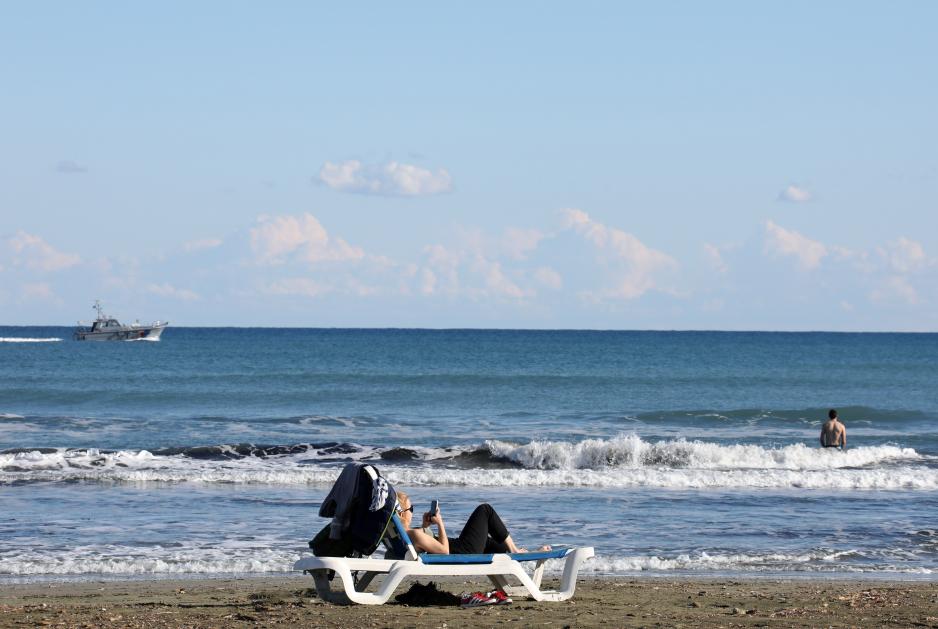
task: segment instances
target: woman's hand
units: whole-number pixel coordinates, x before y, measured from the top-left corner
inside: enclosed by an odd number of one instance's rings
[[[435,524],[438,526],[442,525],[442,516],[438,506],[436,513],[432,514],[429,512],[424,512],[422,520],[422,527],[425,528],[430,526],[430,524]]]
[[[432,514],[429,512],[424,513],[422,517],[422,529],[415,530],[412,538],[419,549],[427,552],[441,554],[449,554],[449,544],[442,516],[438,507],[436,513]],[[437,535],[435,536],[426,534],[423,529],[427,529],[432,524],[437,524]]]

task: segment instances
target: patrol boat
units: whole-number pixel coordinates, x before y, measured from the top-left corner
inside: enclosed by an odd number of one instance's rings
[[[124,325],[114,318],[105,314],[100,303],[97,299],[94,305],[97,315],[96,319],[89,328],[80,322],[73,335],[74,340],[85,341],[115,341],[138,340],[143,339],[157,341],[164,329],[168,326],[168,322],[157,322],[145,325],[138,323]]]

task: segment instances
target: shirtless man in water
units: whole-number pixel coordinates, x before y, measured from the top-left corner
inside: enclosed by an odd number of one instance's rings
[[[837,411],[832,408],[828,414],[829,419],[822,427],[820,437],[821,446],[825,448],[839,447],[844,450],[846,449],[846,430],[844,424],[839,421]]]

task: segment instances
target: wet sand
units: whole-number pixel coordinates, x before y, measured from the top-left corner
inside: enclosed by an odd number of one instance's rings
[[[938,583],[869,581],[652,579],[613,578],[581,580],[573,600],[557,603],[540,603],[519,599],[510,605],[470,609],[446,606],[406,606],[392,601],[383,606],[352,606],[327,603],[317,599],[309,577],[62,583],[4,585],[0,591],[0,627],[139,627],[149,629],[164,627],[300,626],[317,627],[487,627],[499,625],[554,628],[573,627],[938,627]],[[452,580],[439,585],[452,593],[486,588],[483,581]]]

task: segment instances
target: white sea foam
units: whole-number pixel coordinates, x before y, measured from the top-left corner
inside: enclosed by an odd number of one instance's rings
[[[909,466],[878,470],[841,470],[835,473],[814,471],[762,470],[757,471],[683,470],[659,470],[647,469],[625,470],[416,470],[412,468],[395,469],[385,468],[385,473],[392,481],[402,485],[448,485],[478,487],[606,487],[610,488],[655,487],[674,489],[734,488],[743,489],[884,489],[931,490],[938,489],[938,470],[917,468]]]
[[[256,573],[273,573],[290,571],[299,554],[293,549],[259,548],[236,552],[226,548],[172,550],[161,548],[150,549],[110,546],[105,548],[78,548],[56,554],[45,551],[26,552],[0,559],[0,575],[19,576],[39,576],[66,575],[70,576],[119,575],[245,574]]]
[[[303,554],[298,549],[285,547],[281,544],[268,547],[233,548],[226,546],[171,549],[158,546],[145,548],[114,545],[77,547],[65,552],[56,552],[48,549],[7,552],[0,560],[0,576],[18,578],[61,576],[80,579],[101,576],[153,576],[233,574],[274,574],[291,572],[293,562]],[[849,552],[812,551],[803,553],[729,554],[682,554],[672,557],[598,555],[583,565],[581,571],[587,574],[610,575],[641,572],[660,573],[687,572],[717,573],[738,572],[869,573],[888,573],[912,575],[926,575],[934,573],[931,569],[920,566],[903,566],[890,563],[857,564],[849,562]],[[548,572],[556,574],[562,572],[563,562],[553,559],[545,565]]]
[[[0,343],[35,343],[58,342],[64,340],[61,338],[54,337],[44,338],[14,337],[13,337],[0,337]]]
[[[353,419],[339,416],[331,416],[317,415],[315,416],[311,416],[300,419],[298,423],[303,426],[317,426],[326,423],[333,423],[341,425],[348,428],[356,429],[356,424]]]
[[[607,487],[612,488],[653,487],[673,489],[705,489],[709,488],[855,490],[938,490],[938,469],[922,465],[912,449],[902,457],[859,452],[865,448],[856,448],[858,460],[888,460],[892,463],[861,468],[825,467],[805,458],[801,469],[778,467],[720,469],[713,467],[676,468],[664,466],[542,469],[463,469],[447,465],[429,464],[411,465],[381,463],[382,470],[392,483],[402,486],[531,487]],[[190,458],[183,455],[157,456],[145,450],[106,453],[90,450],[60,450],[51,453],[27,452],[0,454],[0,482],[31,481],[169,482],[331,486],[338,474],[337,466],[317,462],[314,453],[258,457],[252,456],[220,460]],[[838,453],[815,452],[817,459],[837,457]],[[879,446],[869,450],[903,451],[889,446]]]
[[[903,566],[890,563],[860,564],[842,560],[850,551],[833,552],[821,551],[811,551],[802,553],[730,554],[711,554],[704,552],[693,554],[680,554],[673,557],[647,556],[598,556],[583,565],[582,572],[596,574],[617,574],[641,572],[777,572],[834,573],[865,573],[932,574],[933,570],[920,566]],[[558,562],[549,562],[547,567],[557,573],[563,565]]]
[[[25,419],[25,417],[21,415],[10,413],[0,413],[0,419]]]
[[[779,470],[824,470],[868,466],[889,462],[920,460],[921,456],[913,449],[887,445],[853,448],[843,452],[836,450],[824,450],[799,444],[775,448],[744,444],[724,445],[708,442],[679,439],[652,443],[644,440],[633,433],[606,439],[588,439],[574,443],[559,441],[534,441],[522,445],[492,440],[485,443],[494,456],[507,459],[529,469],[545,469],[573,470],[618,468],[623,469],[653,468]]]

